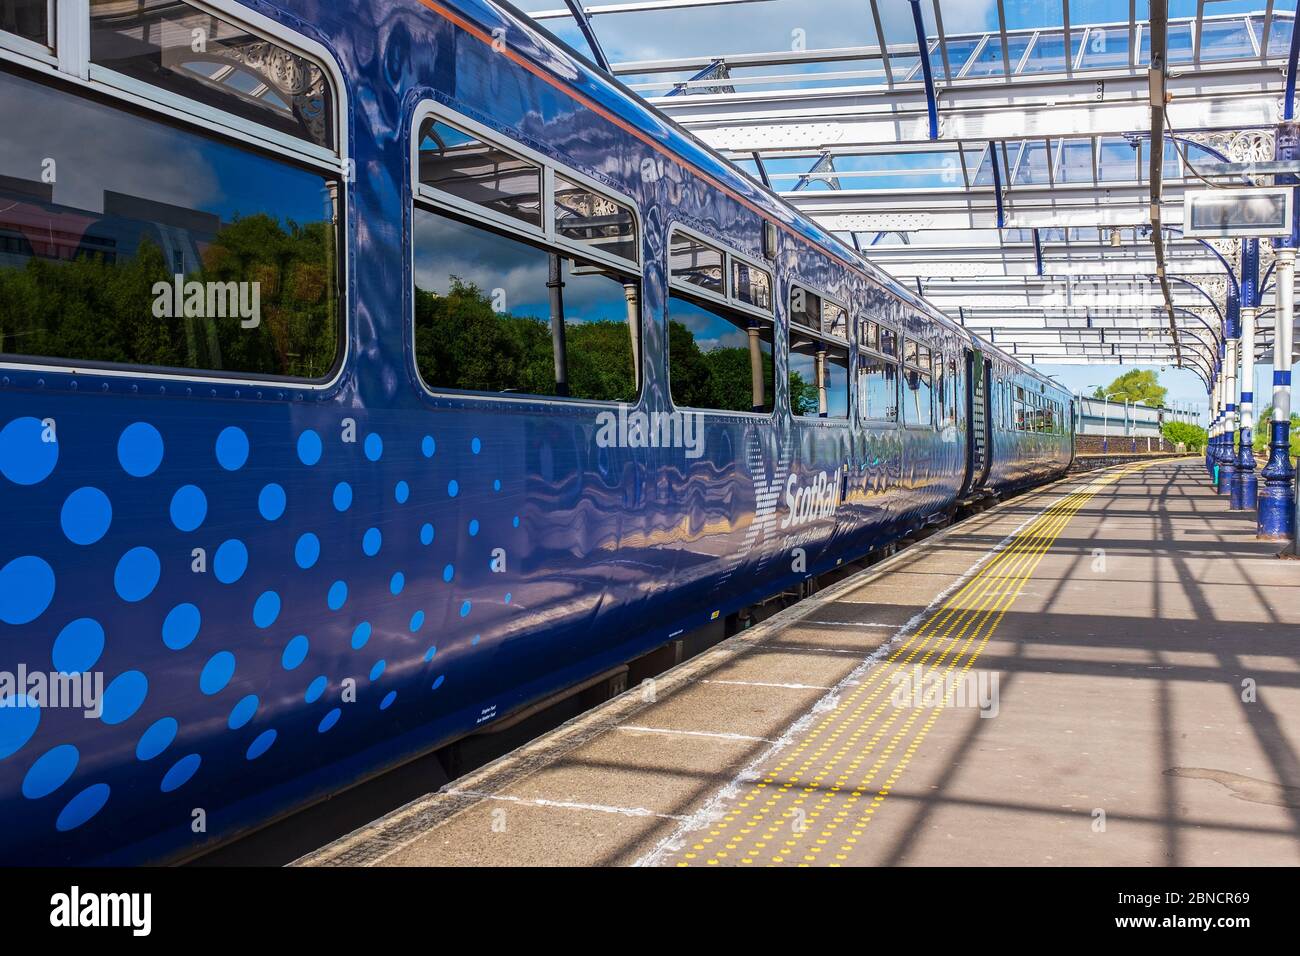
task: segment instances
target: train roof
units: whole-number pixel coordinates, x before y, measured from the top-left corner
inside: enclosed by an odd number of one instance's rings
[[[430,8],[449,2],[483,22],[489,16],[504,18],[539,41],[572,58],[572,72],[565,76],[550,68],[549,72],[627,124],[657,140],[668,151],[764,215],[784,224],[787,229],[944,325],[1008,363],[1056,388],[1059,384],[956,323],[926,299],[912,291],[802,213],[798,209],[626,87],[621,81],[597,67],[587,58],[506,0],[421,0]]]

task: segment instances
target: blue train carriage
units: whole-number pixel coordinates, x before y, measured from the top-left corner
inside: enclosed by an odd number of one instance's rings
[[[1044,381],[965,334],[544,34],[494,4],[420,2],[328,4],[92,0],[88,7],[35,0],[0,24],[0,110],[29,136],[11,141],[0,162],[0,468],[6,538],[0,548],[0,671],[29,677],[0,709],[0,859],[6,862],[125,862],[183,858],[619,666],[683,633],[951,514],[959,499],[982,486],[1021,487],[1058,470],[1063,442],[1036,399],[1009,397],[1004,420],[1000,387],[1047,395]],[[986,382],[989,410],[976,432],[969,390]]]

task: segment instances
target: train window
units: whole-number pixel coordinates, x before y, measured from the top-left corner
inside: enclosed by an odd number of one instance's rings
[[[52,0],[4,0],[0,5],[0,31],[8,32],[43,45],[49,45],[52,20]]]
[[[0,72],[0,125],[30,133],[9,139],[0,159],[0,350],[2,358],[236,375],[324,379],[341,353],[336,179],[168,123],[86,99],[57,87]],[[94,140],[93,158],[79,164],[75,157],[87,156],[87,136]],[[47,177],[53,156],[60,164],[57,177]]]
[[[898,335],[894,330],[881,326],[879,332],[879,339],[880,343],[879,350],[882,354],[896,358],[898,355]]]
[[[800,286],[793,286],[791,290],[789,308],[790,314],[789,319],[791,323],[800,325],[807,329],[819,331],[822,329],[822,300],[820,296]]]
[[[824,334],[847,340],[848,336],[848,313],[844,308],[830,301],[823,300],[821,328]]]
[[[573,182],[556,173],[554,184],[554,212],[556,236],[562,239],[581,244],[600,251],[607,255],[633,262],[639,262],[639,249],[635,218],[630,207],[620,203],[596,190]]]
[[[774,407],[775,385],[773,321],[750,316],[725,307],[701,303],[673,291],[668,302],[669,378],[673,402],[680,407],[743,412],[770,413]]]
[[[726,297],[724,255],[721,250],[676,229],[670,239],[669,266],[671,280],[676,283],[684,283],[718,296]]]
[[[415,347],[417,367],[425,383],[433,389],[625,402],[635,402],[639,393],[639,280],[631,275],[491,231],[417,206],[414,213]]]
[[[903,400],[904,424],[910,427],[928,428],[933,426],[933,369],[930,349],[907,337],[904,341]]]
[[[878,324],[869,320],[864,320],[860,323],[859,332],[859,346],[876,351],[880,351],[880,328]]]
[[[847,418],[849,410],[848,369],[848,349],[792,328],[790,334],[789,369],[789,387],[792,414],[798,417],[827,418]]]
[[[422,123],[418,143],[418,175],[420,184],[450,197],[461,206],[467,204],[532,226],[539,231],[543,228],[541,197],[542,170],[540,166],[518,157],[442,121],[429,117]]]
[[[121,74],[322,147],[333,149],[335,140],[333,96],[323,68],[310,60],[207,11],[178,0],[137,0],[125,4],[117,0],[90,0],[90,61]]]
[[[748,263],[733,259],[732,264],[733,295],[738,301],[751,305],[768,313],[772,312],[773,305],[772,292],[772,279],[769,273]]]
[[[860,419],[896,423],[898,411],[898,368],[895,362],[860,353],[858,367],[858,394]]]

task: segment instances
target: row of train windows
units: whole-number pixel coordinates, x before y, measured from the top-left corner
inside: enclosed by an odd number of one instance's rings
[[[343,352],[339,176],[285,161],[8,71],[0,71],[0,120],[31,131],[0,154],[0,358],[274,378],[327,379]],[[414,213],[416,361],[424,381],[435,389],[633,402],[641,389],[640,235],[631,205],[432,116],[420,124],[416,154],[419,204]],[[90,4],[92,60],[319,146],[334,143],[332,93],[319,66],[242,28],[173,0],[143,0],[126,12],[96,0]],[[773,279],[769,270],[679,230],[669,240],[668,348],[672,398],[681,407],[770,413],[775,396]],[[941,357],[897,332],[863,320],[853,393],[863,419],[925,426],[950,419],[956,405]],[[848,418],[851,398],[849,311],[811,290],[795,285],[790,298],[789,389],[792,412],[803,417]],[[204,56],[193,61],[163,46],[197,15],[213,34]],[[298,96],[259,74],[258,43],[297,64]],[[0,30],[39,33],[44,5],[6,4]],[[97,144],[93,162],[79,163],[88,134]]]
[[[1068,433],[1069,425],[1064,404],[1020,386],[1007,382],[1001,386],[999,416],[1004,428],[1015,431],[1023,431],[1062,435]]]

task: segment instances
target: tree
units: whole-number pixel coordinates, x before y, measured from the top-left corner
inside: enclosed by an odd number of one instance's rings
[[[1098,399],[1109,399],[1113,401],[1140,403],[1153,407],[1163,407],[1168,390],[1159,385],[1157,372],[1149,370],[1133,369],[1119,376],[1106,388],[1097,388],[1092,397]]]
[[[1171,443],[1184,443],[1187,449],[1194,452],[1203,450],[1208,440],[1206,429],[1192,423],[1177,421],[1170,421],[1163,424],[1161,430],[1164,438]]]
[[[1265,455],[1269,454],[1273,408],[1269,406],[1261,410],[1258,414],[1254,428],[1253,447],[1256,454]],[[1300,456],[1300,415],[1295,414],[1291,415],[1291,426],[1290,433],[1291,445],[1290,452],[1292,456]]]

